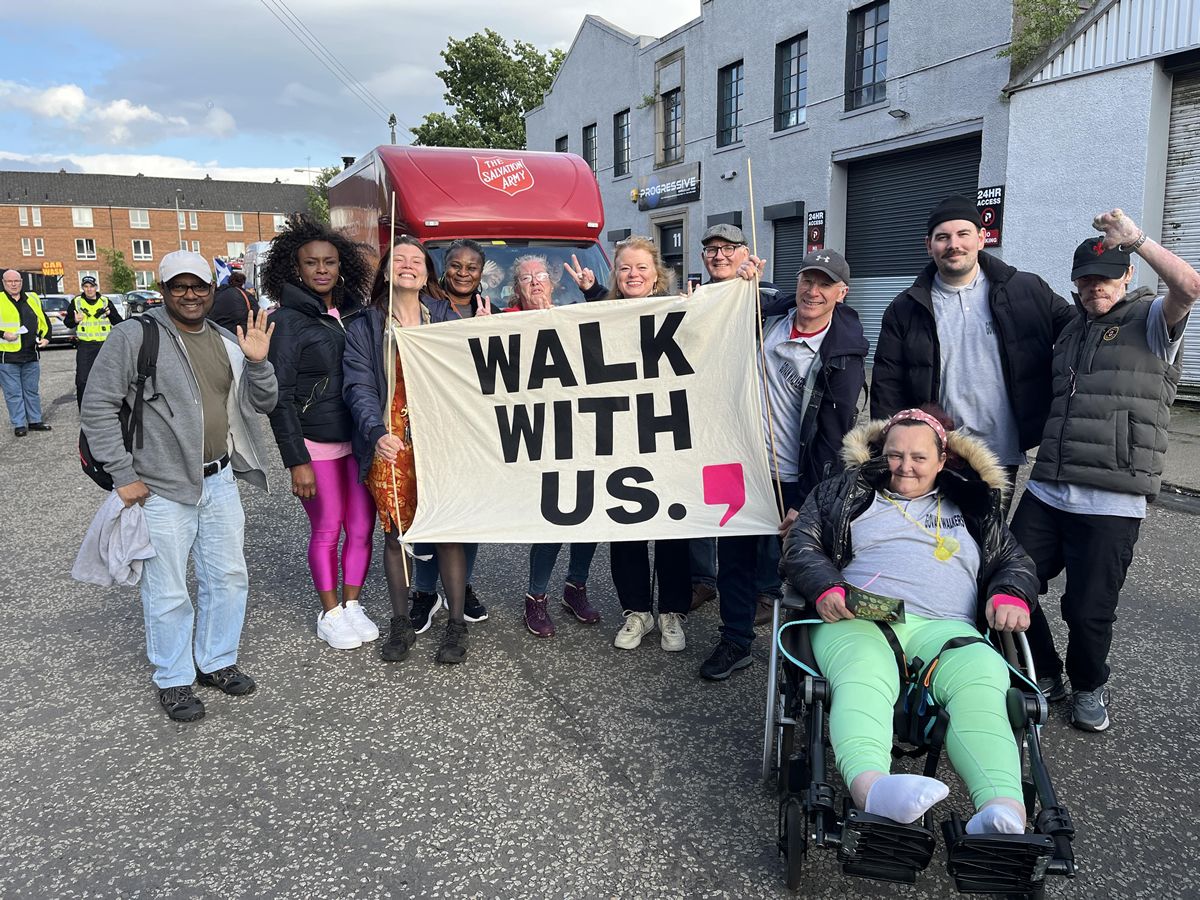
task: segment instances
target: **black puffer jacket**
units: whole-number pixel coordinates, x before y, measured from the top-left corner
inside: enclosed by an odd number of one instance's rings
[[[1062,329],[1076,316],[1070,303],[1058,295],[1038,276],[1020,271],[983,251],[979,253],[979,264],[989,283],[989,302],[997,335],[1005,384],[1017,422],[1022,451],[1040,443],[1052,396],[1051,369],[1054,343]],[[937,266],[931,261],[912,285],[891,302],[885,312],[875,350],[871,389],[871,417],[882,420],[901,410],[941,401],[940,350],[930,291]]]
[[[891,475],[882,455],[884,421],[872,421],[859,426],[847,435],[843,449],[846,472],[825,481],[810,493],[785,541],[780,571],[810,603],[831,587],[843,583],[841,571],[853,557],[850,524],[871,506],[877,490],[886,486]],[[1039,585],[1034,564],[1006,526],[1001,505],[1002,492],[1006,487],[1005,472],[991,452],[979,440],[949,432],[949,449],[963,461],[960,469],[947,467],[938,475],[937,487],[962,510],[967,529],[980,547],[979,593],[976,624],[983,629],[985,603],[998,592],[1019,597],[1034,608]]]
[[[342,395],[345,327],[362,310],[359,306],[343,312],[341,322],[326,312],[323,303],[308,290],[287,283],[280,299],[281,307],[269,317],[275,328],[268,353],[279,383],[279,400],[269,418],[285,467],[311,462],[303,439],[325,443],[350,442],[353,430],[351,417]]]

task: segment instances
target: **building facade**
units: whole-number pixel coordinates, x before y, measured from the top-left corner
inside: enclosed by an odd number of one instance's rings
[[[712,222],[738,223],[768,261],[767,278],[791,289],[806,248],[815,244],[843,250],[854,274],[849,301],[861,312],[869,338],[874,339],[884,307],[926,264],[925,216],[944,195],[1004,185],[1009,147],[1009,108],[1001,93],[1011,74],[1008,61],[995,55],[1012,39],[1012,3],[964,4],[939,0],[917,3],[891,0],[703,0],[699,17],[659,39],[631,34],[595,16],[586,17],[543,103],[526,115],[528,147],[578,153],[593,166],[604,198],[607,236],[613,242],[631,233],[652,236],[681,277],[702,275],[699,236]]]
[[[69,173],[56,172],[0,172],[0,268],[22,271],[28,288],[45,292],[76,293],[85,274],[98,277],[101,291],[110,291],[105,250],[118,249],[136,274],[137,287],[152,287],[157,280],[158,264],[164,254],[180,248],[194,250],[207,257],[241,257],[249,243],[270,239],[282,227],[287,214],[308,208],[307,187],[299,185]]]

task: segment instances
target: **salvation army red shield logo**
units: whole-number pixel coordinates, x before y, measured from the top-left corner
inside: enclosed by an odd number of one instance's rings
[[[534,177],[521,158],[494,156],[490,157],[473,157],[476,163],[479,178],[484,185],[511,196],[532,188],[534,184]]]

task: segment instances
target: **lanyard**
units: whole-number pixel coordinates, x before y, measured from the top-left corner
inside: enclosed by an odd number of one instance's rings
[[[943,537],[940,532],[941,516],[941,496],[939,491],[937,495],[937,501],[935,515],[935,532],[931,532],[915,519],[895,500],[885,494],[880,494],[899,511],[905,519],[935,541],[934,557],[941,562],[948,562],[960,548],[959,542],[954,538],[949,536]]]

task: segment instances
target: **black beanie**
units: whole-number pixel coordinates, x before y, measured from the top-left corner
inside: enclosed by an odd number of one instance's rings
[[[982,220],[976,203],[966,196],[960,195],[951,195],[943,200],[930,214],[927,221],[927,234],[932,234],[933,230],[942,222],[954,220],[963,220],[971,222],[978,228],[982,227]]]

